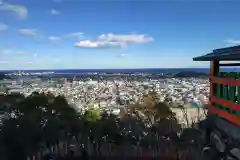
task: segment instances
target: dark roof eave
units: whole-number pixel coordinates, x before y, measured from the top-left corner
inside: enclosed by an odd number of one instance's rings
[[[210,60],[205,60],[207,59],[203,57],[205,56],[201,56],[199,57],[195,57],[194,56],[193,61],[208,61]]]
[[[237,55],[233,55],[219,56],[215,56],[209,57],[205,55],[205,56],[194,57],[193,60],[194,61],[215,61],[213,60],[222,61],[240,61],[240,56],[238,53]]]

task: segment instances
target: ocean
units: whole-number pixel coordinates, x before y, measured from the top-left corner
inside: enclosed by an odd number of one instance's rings
[[[145,69],[58,69],[40,70],[20,70],[21,71],[28,73],[41,72],[53,72],[56,74],[73,74],[90,73],[131,73],[147,73],[151,74],[158,73],[175,73],[187,71],[191,71],[201,73],[207,73],[211,70],[208,68],[149,68]],[[240,68],[225,68],[221,71],[232,72],[236,71],[240,72]],[[5,70],[0,70],[0,73],[5,73],[18,72],[19,70]]]

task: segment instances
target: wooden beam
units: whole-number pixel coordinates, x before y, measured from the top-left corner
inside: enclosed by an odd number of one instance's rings
[[[240,80],[235,80],[231,78],[217,78],[219,77],[210,76],[210,83],[213,84],[220,84],[234,86],[240,86]],[[211,96],[213,97],[216,95]]]
[[[220,104],[220,105],[236,111],[239,111],[240,113],[240,105],[238,104],[233,103],[231,100],[227,100],[222,98],[212,97],[211,100],[214,104]]]
[[[219,71],[219,61],[211,61],[210,66],[210,78],[216,76],[216,75]],[[210,98],[215,96],[217,87],[217,85],[211,82],[211,78],[210,81]],[[211,103],[211,98],[210,101]]]
[[[228,67],[235,66],[240,66],[240,63],[222,63],[224,64],[219,64],[219,66],[230,66]]]
[[[208,109],[210,114],[215,114],[233,123],[237,125],[240,125],[240,118],[236,116],[225,111],[221,110],[214,106],[210,106]]]

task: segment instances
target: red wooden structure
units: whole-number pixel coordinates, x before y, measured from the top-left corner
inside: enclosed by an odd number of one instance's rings
[[[194,61],[210,61],[211,65],[210,66],[210,72],[209,76],[210,86],[210,93],[208,109],[208,118],[211,118],[211,126],[215,127],[223,132],[232,138],[240,140],[240,74],[236,72],[222,72],[222,67],[233,67],[240,66],[240,63],[233,63],[233,61],[240,61],[240,46],[236,46],[232,47],[224,48],[213,50],[213,52],[203,56],[193,58]],[[218,76],[222,73],[228,76]],[[217,93],[222,91],[223,89],[225,93]],[[229,76],[231,74],[236,76]],[[228,63],[225,62],[228,61]]]

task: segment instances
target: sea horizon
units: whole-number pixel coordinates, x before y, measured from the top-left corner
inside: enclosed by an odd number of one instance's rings
[[[16,72],[20,71],[27,72],[72,72],[70,71],[77,72],[164,72],[162,71],[166,72],[187,71],[195,71],[197,72],[202,71],[200,72],[205,71],[203,72],[209,71],[210,68],[115,68],[109,69],[111,68],[103,69],[98,68],[96,69],[18,69],[0,70],[0,73],[9,72]]]
[[[176,68],[172,67],[174,68],[76,68],[60,69],[62,68],[54,69],[49,68],[51,69],[0,69],[0,71],[23,71],[27,70],[29,71],[34,70],[32,71],[45,70],[133,70],[137,69],[135,70],[148,69],[211,69],[208,67],[184,67]]]

